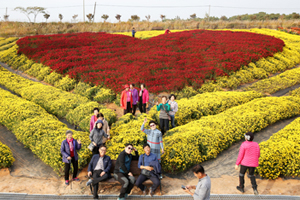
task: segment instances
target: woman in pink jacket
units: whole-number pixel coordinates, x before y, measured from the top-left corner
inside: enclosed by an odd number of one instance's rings
[[[247,170],[248,168],[248,177],[250,178],[253,190],[255,195],[258,195],[257,186],[254,174],[255,168],[259,166],[260,149],[258,143],[254,142],[253,143],[254,135],[252,132],[249,132],[245,134],[245,142],[243,142],[240,148],[238,157],[236,162],[235,169],[238,170],[239,166],[240,165],[241,165],[240,169],[239,180],[239,186],[237,186],[237,190],[238,190],[243,193],[244,193],[244,181],[245,183],[244,177]]]
[[[141,90],[139,92],[139,109],[141,113],[146,113],[146,105],[149,101],[149,94],[145,87],[145,84],[141,84]]]

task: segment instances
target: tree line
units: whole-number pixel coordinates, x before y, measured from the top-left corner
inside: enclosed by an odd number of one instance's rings
[[[203,18],[197,17],[196,13],[190,15],[190,18],[186,19],[182,19],[178,16],[172,19],[167,19],[165,15],[161,14],[160,17],[162,21],[190,20],[201,21],[201,20],[214,21],[219,21],[217,20],[226,21],[233,21],[237,20],[244,21],[253,21],[260,20],[258,21],[273,20],[283,20],[300,19],[300,14],[295,12],[287,15],[286,14],[272,13],[268,14],[265,12],[258,12],[260,13],[250,14],[237,15],[230,17],[222,16],[220,17],[210,16],[206,13]],[[36,18],[39,14],[43,14],[46,21],[50,18],[50,14],[47,12],[46,8],[40,7],[16,7],[13,11],[18,11],[26,15],[30,23],[31,22],[36,22]],[[131,18],[127,21],[139,21],[142,19],[137,15],[131,15]],[[93,22],[94,15],[90,13],[86,16],[89,22]],[[78,13],[72,16],[71,22],[77,22]],[[109,17],[110,16],[106,14],[104,14],[100,17],[106,22]],[[114,17],[121,23],[121,15],[118,14]],[[3,17],[5,21],[8,21],[9,17],[6,13]],[[146,15],[144,21],[150,21],[150,15]],[[59,14],[58,17],[61,23],[64,15]],[[33,14],[33,20],[30,18]]]

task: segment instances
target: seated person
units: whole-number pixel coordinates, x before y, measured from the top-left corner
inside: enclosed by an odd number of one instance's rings
[[[88,176],[91,177],[92,175],[93,179],[89,179],[89,181],[85,184],[88,186],[92,184],[94,190],[93,193],[93,197],[94,199],[98,199],[98,183],[100,182],[108,179],[111,178],[110,171],[112,163],[111,159],[109,156],[105,155],[106,151],[106,147],[103,145],[102,144],[99,148],[99,154],[95,154],[92,158],[89,164],[88,169]]]
[[[144,195],[146,195],[146,186],[143,185],[143,181],[144,182],[149,179],[153,182],[153,184],[149,189],[149,195],[153,197],[154,192],[159,185],[160,185],[160,181],[159,177],[161,173],[161,167],[158,160],[156,155],[152,153],[150,147],[148,143],[147,143],[143,145],[143,147],[145,154],[140,155],[138,163],[138,166],[142,171],[138,178],[136,182],[136,186],[140,188]],[[143,173],[143,170],[147,172],[148,174]]]

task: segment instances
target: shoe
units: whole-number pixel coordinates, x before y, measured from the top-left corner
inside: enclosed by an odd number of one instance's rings
[[[73,178],[72,181],[80,181],[80,179],[76,177],[77,178]]]
[[[128,196],[127,192],[125,195],[125,198],[129,197]]]
[[[146,195],[147,187],[145,185],[144,191],[142,191],[144,196]]]
[[[89,179],[87,183],[86,182],[86,186],[88,186],[92,184],[92,179]]]
[[[159,178],[160,180],[163,179],[162,173]]]
[[[154,194],[151,187],[149,189],[149,196],[153,197],[153,193]]]
[[[258,189],[253,189],[254,193],[254,195],[258,195],[259,194],[257,190]]]
[[[236,187],[237,189],[238,190],[243,193],[244,193],[244,188],[242,188],[239,186]]]
[[[69,180],[66,180],[65,182],[65,186],[66,184],[68,187],[69,183]]]
[[[122,198],[118,197],[117,200],[125,200],[125,198]]]

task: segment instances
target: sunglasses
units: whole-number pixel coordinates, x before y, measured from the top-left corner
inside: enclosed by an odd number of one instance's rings
[[[133,148],[129,147],[128,146],[128,150],[133,150]]]
[[[149,126],[152,127],[156,126],[157,125],[153,124],[151,125]]]

